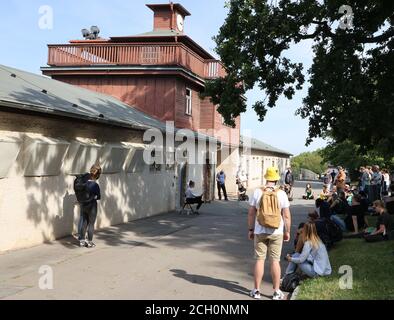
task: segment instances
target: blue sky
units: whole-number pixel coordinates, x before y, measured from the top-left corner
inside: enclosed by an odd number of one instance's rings
[[[12,0],[0,2],[0,27],[2,31],[0,35],[0,64],[6,65],[36,73],[40,73],[40,67],[46,65],[47,53],[47,43],[56,44],[65,43],[70,40],[81,38],[81,29],[96,25],[100,27],[102,37],[132,35],[152,30],[153,26],[153,14],[144,4],[149,3],[165,3],[169,1],[128,0],[66,0]],[[242,130],[250,130],[254,137],[296,155],[305,151],[312,151],[325,145],[324,140],[317,140],[308,147],[304,147],[308,129],[308,122],[294,115],[295,111],[301,104],[302,98],[306,93],[307,87],[290,101],[281,97],[274,109],[269,110],[266,121],[260,123],[251,107],[254,101],[265,97],[265,93],[257,89],[247,93],[249,110],[242,117]],[[213,52],[215,44],[211,38],[217,34],[220,27],[223,23],[227,13],[224,7],[224,0],[181,0],[180,3],[191,12],[192,16],[186,18],[184,32],[209,51]],[[291,49],[289,55],[297,61],[305,63],[305,70],[310,66],[312,60],[310,42]],[[39,10],[42,5],[49,5],[53,10],[53,30],[42,30],[39,26],[40,15]]]

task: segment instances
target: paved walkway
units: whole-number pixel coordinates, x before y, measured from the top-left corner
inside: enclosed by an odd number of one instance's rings
[[[69,238],[32,248],[0,255],[0,299],[110,299],[179,300],[188,299],[193,300],[206,299],[210,300],[227,299],[237,300],[250,299],[247,295],[253,284],[253,245],[247,238],[247,203],[232,201],[205,205],[200,216],[181,216],[175,213],[170,213],[102,230],[96,233],[95,240],[97,247],[93,249],[79,248],[73,238]],[[293,228],[306,219],[308,209],[314,203],[296,199],[292,204]],[[54,290],[39,290],[38,285],[40,276],[39,267],[47,265],[53,269]],[[269,299],[273,289],[269,283],[270,278],[267,267],[262,291]],[[284,254],[291,250],[292,243],[285,245]],[[297,199],[301,195],[302,189],[297,187],[296,194]]]

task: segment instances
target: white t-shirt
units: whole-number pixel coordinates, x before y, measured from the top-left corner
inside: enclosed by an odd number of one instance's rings
[[[258,223],[257,218],[256,219],[255,224],[255,228],[254,233],[257,234],[279,234],[277,235],[283,234],[284,224],[283,217],[281,217],[281,221],[278,229],[275,229],[262,226]],[[277,194],[280,208],[280,210],[291,207],[287,195],[283,190],[279,190]],[[263,193],[261,189],[260,188],[255,190],[254,194],[250,201],[249,205],[258,209],[260,205],[260,201]]]
[[[194,188],[192,188],[188,187],[185,193],[186,198],[189,199],[189,198],[192,199],[200,196],[198,195],[194,192]]]

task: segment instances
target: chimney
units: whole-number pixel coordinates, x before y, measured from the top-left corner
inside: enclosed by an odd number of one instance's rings
[[[167,4],[147,4],[147,7],[151,9],[154,13],[154,31],[163,31],[165,30],[170,31],[174,31],[183,35],[184,31],[184,23],[185,17],[191,15],[183,6],[177,3],[175,4],[171,2]]]

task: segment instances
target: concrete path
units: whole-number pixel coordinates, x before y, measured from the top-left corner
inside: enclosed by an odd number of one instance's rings
[[[98,231],[95,236],[96,249],[77,248],[75,238],[69,238],[32,248],[8,253],[0,255],[0,299],[95,299],[194,300],[205,299],[212,300],[225,299],[238,300],[249,299],[248,293],[253,283],[253,243],[247,240],[247,203],[234,201],[209,203],[201,209],[201,216],[188,216],[170,213]],[[304,189],[296,188],[296,200],[292,203],[293,231],[299,223],[305,220],[309,208],[313,208],[313,202],[299,200]],[[50,266],[53,271],[53,290],[39,290],[39,269],[43,266]],[[262,292],[267,300],[273,294],[267,265]],[[284,247],[283,256],[292,250],[292,241]]]

